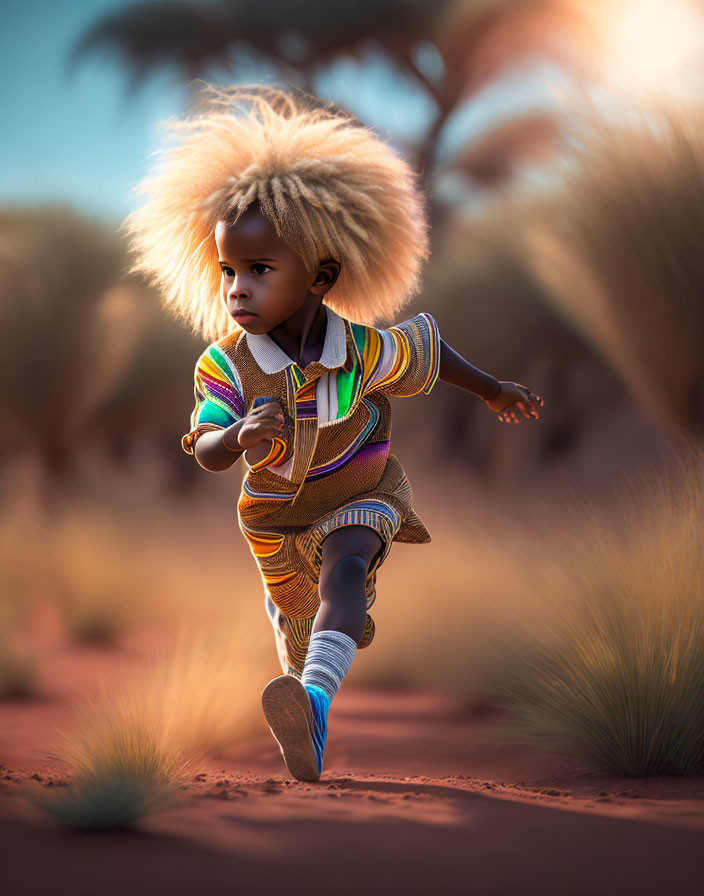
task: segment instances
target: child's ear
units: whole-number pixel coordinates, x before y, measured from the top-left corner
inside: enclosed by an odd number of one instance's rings
[[[311,286],[311,290],[316,293],[323,294],[329,290],[338,279],[341,267],[340,263],[334,260],[330,260],[321,264],[318,269],[318,272]]]

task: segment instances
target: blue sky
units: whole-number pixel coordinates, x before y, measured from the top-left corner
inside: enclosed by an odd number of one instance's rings
[[[105,56],[91,55],[69,76],[65,68],[68,51],[83,30],[105,12],[126,4],[131,0],[12,0],[4,5],[3,28],[0,34],[0,73],[5,86],[3,139],[0,143],[0,202],[25,202],[66,201],[109,222],[122,218],[137,203],[131,189],[149,168],[149,155],[158,145],[157,123],[184,110],[188,90],[175,76],[165,73],[152,77],[135,95],[127,96],[128,78],[118,62]],[[386,129],[400,141],[412,138],[433,116],[434,106],[424,93],[409,86],[378,56],[371,51],[364,61],[340,60],[316,85],[319,93],[344,103],[369,124]],[[495,86],[475,102],[447,133],[465,137],[482,129],[490,120],[540,97],[542,91],[523,76],[506,89]],[[426,63],[433,65],[432,53]]]
[[[128,79],[120,64],[111,57],[92,54],[69,76],[65,65],[70,48],[83,30],[105,12],[128,3],[123,0],[61,0],[57,2],[11,0],[0,37],[0,62],[2,82],[6,86],[4,138],[0,143],[0,201],[28,202],[66,200],[91,213],[108,218],[123,217],[137,202],[131,189],[149,167],[149,154],[158,144],[157,122],[184,110],[188,91],[175,75],[164,73],[150,78],[132,97],[127,95]],[[407,137],[433,114],[432,104],[420,94],[404,94],[390,109],[387,91],[379,91],[378,80],[393,81],[394,75],[381,60],[372,58],[366,68],[367,90],[360,80],[360,64],[344,60],[320,82],[322,91],[358,107],[362,93],[365,117],[387,122],[392,130]],[[391,85],[396,93],[403,93],[403,86],[397,81]]]
[[[2,83],[5,87],[3,139],[0,143],[0,200],[28,202],[65,200],[108,220],[126,213],[134,204],[129,188],[148,167],[147,153],[155,146],[154,125],[160,118],[175,114],[181,109],[186,91],[166,76],[153,79],[133,98],[126,98],[127,79],[118,64],[95,55],[89,58],[69,77],[65,69],[66,55],[82,29],[103,11],[116,7],[115,0],[62,0],[52,3],[39,0],[13,1],[4,7],[4,25],[0,37],[0,62]]]

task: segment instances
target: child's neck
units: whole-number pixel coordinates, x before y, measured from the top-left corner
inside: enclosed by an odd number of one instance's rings
[[[294,314],[268,332],[268,334],[279,347],[302,368],[314,361],[319,361],[323,350],[327,326],[327,312],[320,296],[309,294],[308,299]]]

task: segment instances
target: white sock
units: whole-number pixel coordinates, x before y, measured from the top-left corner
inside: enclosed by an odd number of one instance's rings
[[[349,670],[357,648],[357,643],[349,636],[334,629],[312,632],[301,678],[302,685],[315,685],[323,689],[332,700]]]

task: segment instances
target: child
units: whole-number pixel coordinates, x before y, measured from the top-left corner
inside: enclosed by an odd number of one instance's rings
[[[412,507],[412,491],[401,464],[389,450],[391,422],[390,396],[428,395],[439,377],[481,396],[502,422],[518,421],[518,412],[536,419],[543,400],[518,383],[502,382],[470,365],[441,339],[435,319],[424,312],[385,330],[370,323],[379,315],[393,316],[418,290],[421,266],[427,255],[427,226],[412,170],[369,130],[348,115],[313,101],[261,86],[222,88],[207,84],[200,113],[171,125],[178,139],[140,189],[148,201],[125,221],[137,259],[132,270],[146,274],[162,291],[165,305],[211,341],[195,366],[195,408],[182,445],[207,471],[227,470],[242,454],[247,468],[238,503],[238,522],[260,570],[283,674],[269,683],[261,694],[264,713],[293,777],[312,782],[321,776],[329,707],[357,651],[372,642],[376,575],[395,541],[426,543],[431,537]]]

